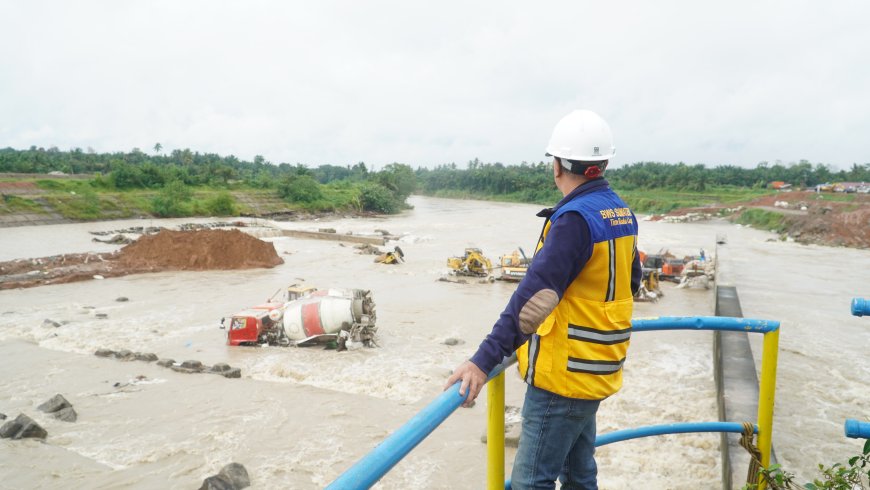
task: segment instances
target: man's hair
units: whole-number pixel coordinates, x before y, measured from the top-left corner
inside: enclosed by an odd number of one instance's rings
[[[585,176],[587,171],[590,167],[596,166],[600,168],[600,173],[603,173],[606,168],[609,161],[607,160],[589,162],[591,161],[584,161],[564,159],[559,157],[555,157],[563,168],[574,174]]]

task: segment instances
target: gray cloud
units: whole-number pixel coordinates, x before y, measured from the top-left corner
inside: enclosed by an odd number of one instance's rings
[[[870,33],[862,24],[870,8],[863,2],[733,2],[716,7],[702,2],[558,2],[536,5],[526,2],[287,2],[151,1],[16,2],[0,0],[0,58],[0,146],[93,147],[100,151],[148,149],[159,140],[167,149],[186,148],[251,158],[258,153],[275,162],[386,164],[395,161],[424,165],[479,159],[509,163],[540,160],[554,122],[574,108],[590,108],[608,119],[616,136],[617,164],[643,160],[696,163],[752,165],[762,160],[796,161],[801,158],[843,166],[868,161],[870,95],[865,88],[869,70]]]

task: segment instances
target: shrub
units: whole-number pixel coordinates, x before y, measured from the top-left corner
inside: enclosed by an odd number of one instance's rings
[[[319,183],[310,176],[306,175],[295,174],[285,177],[278,186],[278,192],[281,197],[290,202],[305,204],[314,202],[320,200],[323,196]]]
[[[192,198],[192,191],[180,181],[172,181],[164,186],[161,190],[158,195],[153,198],[151,203],[152,211],[156,216],[163,217],[178,217],[185,216],[190,214],[189,204]]]
[[[205,206],[208,213],[217,216],[234,216],[237,214],[237,210],[234,198],[232,196],[229,192],[222,192],[206,201]]]
[[[785,217],[783,214],[759,209],[747,209],[737,217],[736,222],[740,224],[749,225],[756,228],[778,232],[784,231],[786,227]]]
[[[361,185],[360,190],[360,205],[363,210],[371,211],[388,214],[393,214],[399,211],[402,203],[398,201],[390,190],[378,183],[368,182]]]
[[[784,470],[778,465],[773,465],[769,468],[759,470],[759,478],[767,482],[767,487],[773,490],[788,490],[792,489],[817,490],[862,490],[868,487],[865,484],[870,484],[870,440],[866,440],[861,454],[849,458],[847,464],[836,463],[828,467],[820,463],[817,468],[822,478],[816,478],[811,482],[799,487],[794,482],[795,476],[789,472]],[[756,490],[760,487],[756,484],[747,484],[741,490]]]

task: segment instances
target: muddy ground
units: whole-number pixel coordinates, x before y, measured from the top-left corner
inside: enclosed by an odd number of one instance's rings
[[[0,262],[0,290],[31,287],[121,276],[138,273],[174,270],[227,270],[274,267],[284,262],[276,253],[273,244],[263,241],[237,230],[211,230],[177,231],[164,229],[153,235],[145,235],[116,252],[108,253],[82,253]]]

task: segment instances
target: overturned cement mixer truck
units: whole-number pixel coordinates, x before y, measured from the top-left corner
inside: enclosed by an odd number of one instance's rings
[[[245,309],[231,316],[227,335],[227,346],[266,344],[284,346],[304,346],[334,342],[338,350],[351,349],[360,346],[375,347],[374,339],[377,328],[375,324],[375,306],[370,291],[358,289],[332,289],[318,290],[312,287],[294,285],[287,289],[286,301],[274,301],[270,299],[266,303]],[[221,328],[225,328],[225,317],[221,322]]]

